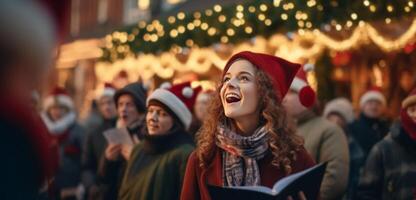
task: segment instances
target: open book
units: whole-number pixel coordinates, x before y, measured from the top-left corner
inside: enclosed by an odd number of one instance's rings
[[[262,186],[250,186],[228,187],[223,187],[208,185],[208,189],[212,199],[233,199],[244,200],[248,199],[265,200],[286,200],[290,194],[294,199],[297,199],[299,190],[303,192],[308,200],[313,200],[317,199],[319,193],[320,187],[322,180],[326,167],[326,163],[320,164],[300,172],[293,174],[282,179],[275,183],[272,189]]]
[[[110,129],[103,132],[103,134],[109,144],[118,144],[129,145],[133,145],[133,142],[131,137],[127,129],[125,128],[112,128],[114,129]]]

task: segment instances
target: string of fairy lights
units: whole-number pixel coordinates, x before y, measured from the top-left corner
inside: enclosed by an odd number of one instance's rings
[[[360,1],[314,0],[262,0],[260,1],[249,1],[244,4],[228,6],[215,5],[211,8],[190,13],[180,12],[165,19],[154,20],[146,22],[142,21],[134,25],[113,32],[105,37],[106,44],[103,50],[101,60],[113,62],[130,56],[149,53],[156,54],[169,51],[177,53],[187,49],[206,47],[217,43],[238,43],[259,35],[268,37],[278,32],[287,32],[294,31],[301,35],[313,31],[315,36],[325,40],[324,32],[333,30],[338,31],[362,26],[372,21],[382,21],[386,24],[390,24],[392,20],[401,17],[412,17],[416,10],[413,0],[364,0]],[[375,30],[370,28],[370,33],[377,44],[386,40]],[[351,46],[351,42],[358,41],[359,33],[350,37],[351,41],[344,41],[343,46]],[[413,37],[400,40],[400,44],[390,44],[390,46],[397,46]],[[336,43],[325,46],[336,46],[341,45]],[[390,40],[386,42],[395,43]],[[326,39],[331,42],[335,41]]]

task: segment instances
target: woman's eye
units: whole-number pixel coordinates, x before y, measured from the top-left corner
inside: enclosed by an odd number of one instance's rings
[[[227,82],[231,79],[229,77],[225,77],[223,80],[223,83]]]
[[[245,81],[249,81],[249,78],[246,76],[242,76],[241,75],[240,80]]]

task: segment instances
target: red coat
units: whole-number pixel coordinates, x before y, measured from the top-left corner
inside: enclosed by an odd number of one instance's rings
[[[185,175],[181,195],[181,200],[195,200],[199,199],[204,200],[210,200],[210,198],[206,184],[221,186],[223,185],[222,174],[222,161],[221,150],[217,149],[213,160],[210,165],[203,169],[199,166],[199,160],[195,152],[192,153],[188,161]],[[261,185],[271,188],[279,180],[286,176],[284,172],[272,164],[272,154],[265,155],[267,156],[258,162],[261,179]],[[316,164],[304,148],[298,152],[296,162],[292,164],[292,174],[311,167]]]

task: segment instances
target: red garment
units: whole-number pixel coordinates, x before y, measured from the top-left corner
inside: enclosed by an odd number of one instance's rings
[[[195,152],[192,153],[188,161],[181,194],[181,200],[210,200],[210,198],[206,184],[219,186],[223,186],[222,173],[222,161],[221,150],[217,148],[214,159],[206,169],[202,169],[200,166],[199,160]],[[261,185],[271,188],[279,180],[285,177],[285,175],[283,171],[277,167],[271,164],[272,160],[272,154],[268,153],[264,159],[258,161],[261,179]],[[292,164],[292,174],[311,167],[316,164],[315,163],[305,149],[303,149],[297,153],[297,161]]]
[[[416,141],[416,124],[408,115],[406,109],[402,109],[401,112],[401,122],[403,127],[405,131],[410,137],[412,139],[415,141]]]
[[[41,180],[39,180],[41,183],[53,177],[57,169],[58,165],[58,157],[57,144],[53,142],[45,125],[38,114],[34,110],[33,108],[26,104],[21,100],[17,98],[10,97],[11,95],[4,98],[0,99],[0,118],[8,123],[12,124],[23,129],[26,137],[32,142],[32,148],[38,157],[37,157],[41,171],[39,172]]]

